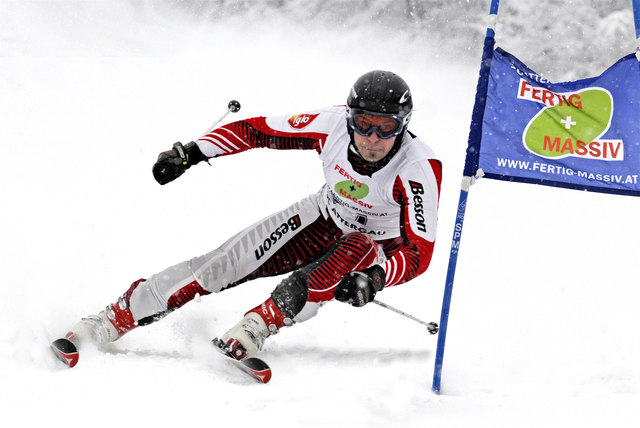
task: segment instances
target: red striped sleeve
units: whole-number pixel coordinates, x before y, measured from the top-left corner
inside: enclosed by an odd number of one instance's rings
[[[215,129],[198,139],[197,144],[208,158],[238,153],[255,148],[267,148],[285,150],[315,150],[320,152],[328,134],[308,132],[286,132],[277,130],[268,126],[265,117],[256,117],[231,123]]]

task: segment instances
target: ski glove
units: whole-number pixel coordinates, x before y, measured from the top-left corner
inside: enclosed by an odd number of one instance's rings
[[[160,153],[156,162],[153,167],[153,174],[155,179],[159,184],[163,185],[174,180],[183,174],[187,169],[196,164],[207,159],[205,155],[200,150],[195,142],[191,142],[185,145],[179,142],[173,144],[173,149]]]
[[[382,267],[378,265],[374,265],[362,271],[353,271],[346,274],[338,284],[334,293],[335,299],[349,304],[355,307],[361,307],[374,300],[376,293],[385,287],[385,273]]]

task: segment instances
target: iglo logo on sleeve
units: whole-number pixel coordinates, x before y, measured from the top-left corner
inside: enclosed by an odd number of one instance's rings
[[[300,129],[304,128],[310,124],[319,114],[302,114],[300,115],[292,116],[288,121],[290,126],[295,129]]]

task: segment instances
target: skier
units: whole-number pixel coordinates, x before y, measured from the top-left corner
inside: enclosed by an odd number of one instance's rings
[[[131,330],[157,321],[196,297],[222,291],[256,278],[288,274],[275,288],[268,299],[247,312],[243,318],[216,342],[228,355],[241,360],[260,352],[266,338],[277,333],[281,328],[311,319],[323,304],[334,299],[359,307],[371,302],[382,289],[409,281],[426,271],[431,259],[435,240],[442,165],[428,146],[407,130],[413,107],[411,92],[404,80],[392,72],[375,70],[357,79],[349,93],[346,106],[338,106],[287,117],[255,117],[224,125],[185,145],[176,142],[173,149],[160,154],[153,168],[153,176],[162,186],[176,179],[192,166],[203,161],[256,148],[316,150],[322,161],[326,182],[318,192],[248,227],[211,252],[178,264],[148,278],[136,281],[113,303],[97,314],[82,319],[67,334],[67,342],[77,348],[87,341],[103,344],[115,341]],[[77,353],[58,345],[53,351],[71,367],[77,363]]]

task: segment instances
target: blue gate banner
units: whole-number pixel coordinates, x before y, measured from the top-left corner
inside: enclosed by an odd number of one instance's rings
[[[486,104],[482,125],[482,135],[479,151],[478,167],[490,178],[602,192],[640,196],[640,63],[634,54],[625,56],[599,76],[570,82],[554,83],[535,73],[513,55],[497,47],[493,54]],[[478,155],[477,148],[470,147],[469,151]]]

